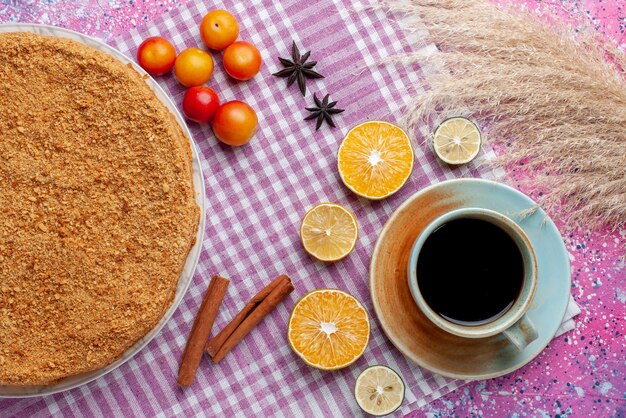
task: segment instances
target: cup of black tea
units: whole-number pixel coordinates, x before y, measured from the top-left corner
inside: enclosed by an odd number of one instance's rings
[[[446,332],[468,338],[483,338],[502,333],[521,351],[537,338],[536,328],[525,314],[531,304],[537,284],[537,264],[534,250],[526,234],[514,221],[495,211],[479,208],[463,208],[448,212],[436,219],[425,228],[416,239],[409,258],[408,279],[411,292],[418,306],[433,323]]]

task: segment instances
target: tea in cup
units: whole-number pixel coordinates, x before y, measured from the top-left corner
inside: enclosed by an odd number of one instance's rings
[[[411,293],[418,306],[431,321],[445,331],[462,337],[473,338],[483,338],[503,333],[520,351],[537,338],[536,328],[525,314],[531,304],[537,284],[537,263],[532,245],[523,230],[513,221],[500,213],[480,208],[463,208],[446,213],[429,224],[416,239],[409,258],[408,277]]]

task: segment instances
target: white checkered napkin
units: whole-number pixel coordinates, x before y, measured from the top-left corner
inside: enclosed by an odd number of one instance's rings
[[[177,344],[165,343],[176,355],[183,345],[180,336],[186,336],[208,275],[213,271],[225,272],[236,280],[215,327],[222,327],[264,282],[282,272],[290,273],[299,294],[317,287],[338,287],[355,294],[372,311],[367,283],[369,258],[378,232],[395,207],[416,190],[428,184],[459,176],[494,175],[468,168],[455,172],[443,170],[435,158],[418,147],[416,172],[403,191],[382,203],[375,204],[355,198],[340,185],[335,168],[335,154],[346,128],[369,118],[394,118],[408,102],[423,72],[370,64],[407,49],[403,33],[382,12],[344,6],[342,2],[322,1],[308,6],[296,1],[279,2],[255,1],[246,4],[226,2],[214,6],[236,11],[242,29],[241,38],[251,40],[259,47],[265,60],[265,73],[248,83],[233,83],[218,69],[209,85],[214,86],[223,99],[243,99],[259,111],[261,131],[250,145],[240,150],[225,149],[215,141],[208,128],[193,126],[194,136],[205,159],[202,166],[207,180],[208,218],[207,239],[196,278],[178,314],[174,318]],[[352,393],[355,376],[366,364],[383,363],[399,370],[407,382],[407,401],[400,412],[405,413],[447,393],[464,383],[435,375],[408,362],[390,344],[375,320],[372,324],[372,338],[367,351],[356,367],[330,374],[311,369],[300,362],[287,347],[284,336],[290,303],[284,303],[219,366],[202,369],[198,380],[206,379],[211,384],[194,386],[192,395],[178,399],[179,410],[159,401],[165,412],[200,412],[205,401],[215,398],[220,401],[207,403],[212,412],[245,416],[251,413],[292,416],[308,416],[358,413]],[[337,201],[351,207],[358,216],[361,228],[360,249],[346,261],[330,266],[315,263],[300,250],[297,230],[302,214],[319,201]],[[329,93],[347,111],[337,120],[344,129],[313,131],[313,125],[303,122],[303,107],[311,102],[310,94],[304,100],[295,89],[287,90],[283,80],[271,78],[267,73],[278,70],[275,57],[288,55],[292,38],[304,50],[311,50],[325,79],[308,83],[309,92]],[[178,49],[201,44],[196,26],[208,6],[201,4],[189,4],[155,22],[146,29],[133,32],[114,43],[124,52],[133,54],[137,45],[148,35],[162,35],[172,39]],[[171,77],[162,84],[180,102],[182,89]]]
[[[243,99],[258,111],[260,130],[250,144],[237,150],[218,144],[207,126],[190,125],[201,155],[207,198],[207,228],[196,275],[179,309],[157,337],[128,363],[101,379],[77,389],[12,408],[13,413],[70,416],[276,416],[281,417],[351,416],[360,414],[352,393],[357,374],[369,364],[386,364],[400,372],[407,386],[406,400],[398,414],[410,412],[464,384],[436,375],[409,362],[391,345],[374,317],[369,347],[354,366],[335,372],[324,372],[308,367],[291,351],[286,340],[286,326],[291,307],[298,297],[312,289],[327,287],[344,289],[357,297],[373,315],[368,283],[368,268],[376,237],[391,213],[409,196],[426,185],[454,177],[487,175],[472,166],[455,171],[443,170],[433,155],[416,146],[416,164],[412,176],[400,192],[380,203],[359,199],[342,186],[336,168],[336,150],[349,127],[368,119],[396,120],[424,75],[421,69],[371,65],[387,56],[410,50],[399,26],[382,11],[365,9],[363,4],[345,4],[338,0],[323,0],[316,2],[257,0],[242,2],[219,0],[209,4],[190,2],[157,19],[145,27],[109,42],[128,56],[135,56],[137,46],[148,36],[162,35],[172,41],[177,50],[202,45],[197,26],[209,7],[231,10],[240,21],[240,39],[252,41],[260,50],[265,63],[260,74],[248,83],[230,81],[221,67],[221,55],[215,52],[216,68],[209,86],[215,88],[222,100]],[[212,332],[217,333],[261,287],[279,274],[286,273],[291,277],[297,290],[240,343],[218,366],[203,360],[194,385],[182,392],[176,385],[176,373],[185,342],[210,277],[215,272],[231,278],[231,284]],[[313,261],[301,248],[298,231],[301,218],[311,206],[323,201],[339,202],[353,210],[359,221],[360,235],[356,251],[343,261],[328,265]],[[316,69],[327,78],[309,81],[307,97],[302,97],[295,86],[287,90],[284,80],[269,75],[281,68],[276,57],[289,55],[292,39],[318,63]],[[337,130],[325,126],[316,132],[313,123],[303,121],[313,93],[328,94],[346,111],[336,117]],[[184,89],[170,76],[160,77],[161,86],[180,104]]]
[[[311,104],[311,92],[328,93],[347,111],[338,118],[339,126],[348,127],[368,118],[393,118],[411,97],[404,92],[413,91],[420,73],[395,68],[367,67],[372,63],[404,49],[401,34],[380,11],[356,11],[338,2],[322,2],[306,8],[296,2],[258,2],[244,8],[239,4],[227,3],[216,5],[237,12],[242,30],[241,39],[251,39],[261,50],[267,73],[279,70],[275,57],[288,55],[292,38],[304,50],[310,50],[326,79],[308,83],[309,95],[303,99],[295,89],[287,90],[283,80],[264,75],[248,83],[231,83],[218,67],[210,84],[225,99],[243,99],[259,111],[261,131],[248,147],[233,151],[218,145],[206,127],[191,126],[203,157],[208,201],[207,238],[196,278],[184,302],[172,321],[180,324],[180,336],[185,336],[209,274],[218,271],[240,279],[229,291],[235,301],[245,301],[267,280],[281,272],[291,274],[299,294],[317,287],[338,287],[355,294],[372,312],[367,283],[367,266],[377,233],[402,197],[394,197],[376,207],[349,194],[338,181],[335,168],[337,147],[347,129],[314,131],[313,125],[302,121],[306,114],[302,108]],[[362,366],[331,374],[316,371],[302,364],[290,351],[284,339],[285,326],[291,304],[287,302],[242,343],[227,360],[209,371],[218,386],[192,389],[199,402],[213,391],[225,401],[211,404],[212,411],[218,413],[253,413],[322,415],[357,412],[352,393],[354,381]],[[351,207],[356,213],[361,226],[361,249],[347,261],[331,267],[314,262],[300,250],[297,227],[304,212],[319,201],[337,201]],[[374,321],[370,345],[359,365],[383,363],[400,370],[409,388],[403,413],[457,388],[458,382],[433,375],[407,362],[388,342]],[[189,4],[155,22],[143,30],[135,31],[112,43],[126,54],[134,55],[137,45],[147,36],[162,35],[173,41],[178,50],[201,44],[196,25],[206,12],[203,4]],[[447,178],[436,161],[418,153],[418,177],[404,194],[404,199],[421,186]],[[243,305],[226,301],[216,327],[222,327]],[[180,103],[182,89],[173,79],[161,83]],[[183,398],[182,411],[195,411],[194,402]],[[262,338],[265,327],[273,340]],[[331,33],[326,37],[317,36],[319,31]],[[386,45],[373,50],[370,45]]]

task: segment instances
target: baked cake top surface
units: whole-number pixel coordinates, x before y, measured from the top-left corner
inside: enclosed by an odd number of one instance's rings
[[[194,199],[190,145],[175,120],[138,73],[107,54],[74,41],[26,33],[0,34],[0,384],[19,385],[49,384],[68,376],[99,369],[113,362],[156,325],[173,300],[177,283],[196,235],[200,211]]]

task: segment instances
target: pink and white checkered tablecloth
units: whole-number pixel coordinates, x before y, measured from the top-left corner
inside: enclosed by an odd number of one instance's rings
[[[303,1],[293,0],[249,0],[245,2],[222,0],[209,3],[189,3],[110,43],[133,58],[142,39],[159,34],[171,40],[178,50],[202,45],[197,26],[208,8],[226,8],[239,18],[242,39],[252,41],[260,50],[265,62],[260,74],[249,82],[239,83],[230,80],[222,69],[219,54],[215,54],[217,66],[210,84],[224,101],[235,99],[246,101],[258,111],[260,130],[249,145],[236,150],[219,144],[208,127],[190,124],[200,151],[206,183],[207,225],[203,249],[195,277],[180,307],[161,332],[147,347],[117,370],[85,386],[49,397],[0,402],[0,416],[191,416],[353,416],[361,413],[353,398],[353,387],[357,374],[370,364],[385,364],[399,371],[407,385],[406,400],[398,414],[407,413],[458,387],[464,383],[433,374],[410,363],[388,341],[374,315],[369,294],[368,267],[376,236],[393,210],[409,196],[425,186],[448,178],[486,175],[471,166],[455,169],[443,168],[415,136],[416,164],[411,178],[399,193],[379,203],[358,198],[343,186],[336,170],[336,151],[348,128],[367,119],[397,120],[425,73],[420,69],[375,65],[383,57],[411,50],[401,29],[383,11],[360,7],[349,8],[340,0]],[[313,289],[322,287],[341,288],[364,302],[372,317],[372,333],[368,348],[355,365],[341,371],[325,372],[308,367],[292,352],[286,340],[286,325],[291,308],[298,297]],[[212,333],[226,325],[252,295],[277,275],[286,272],[292,279],[297,290],[217,366],[203,359],[194,386],[184,391],[176,386],[176,374],[187,336],[211,275],[217,272],[232,279]],[[322,201],[338,202],[353,210],[360,224],[360,236],[355,252],[343,261],[328,265],[310,259],[299,243],[299,223],[307,209]],[[307,96],[303,99],[295,85],[287,90],[285,80],[269,75],[279,69],[278,56],[288,57],[292,39],[318,63],[316,68],[326,79],[309,81]],[[346,111],[336,118],[338,129],[324,127],[316,132],[314,123],[303,121],[313,93],[328,94]],[[162,87],[180,104],[184,90],[171,75],[160,78]]]

